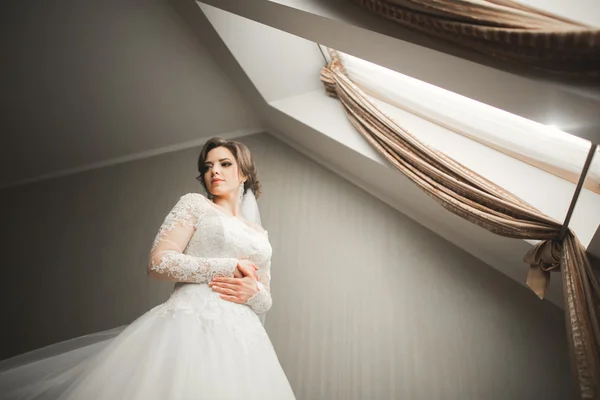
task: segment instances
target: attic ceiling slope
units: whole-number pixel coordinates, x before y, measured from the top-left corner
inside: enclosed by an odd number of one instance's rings
[[[247,0],[242,2],[234,0],[203,0],[198,4],[206,4],[358,57],[434,85],[482,102],[534,121],[555,126],[572,134],[597,143],[600,141],[600,85],[561,83],[547,77],[533,76],[505,65],[493,65],[474,54],[440,45],[424,37],[400,28],[388,21],[360,11],[356,6],[339,7],[338,1],[306,0],[300,2],[292,0]]]
[[[321,164],[357,185],[404,214],[523,285],[526,268],[522,261],[523,255],[531,245],[523,241],[516,241],[496,236],[450,214],[430,199],[384,163],[376,162],[359,151],[354,150],[286,114],[280,109],[287,100],[267,103],[263,98],[233,54],[202,12],[194,13],[186,0],[171,0],[178,11],[193,28],[196,33],[207,39],[207,47],[224,71],[230,74],[231,78],[255,107],[264,120],[269,132]],[[559,305],[561,297],[560,282],[554,280],[547,299]],[[374,184],[369,177],[382,176],[383,181],[392,180],[397,190],[390,191],[390,184]],[[410,196],[399,195],[398,191],[401,186],[403,193],[411,193]],[[424,211],[423,204],[431,205]],[[240,28],[227,25],[228,29]]]

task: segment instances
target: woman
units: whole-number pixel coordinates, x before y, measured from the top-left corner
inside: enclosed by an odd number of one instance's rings
[[[168,300],[137,319],[116,337],[27,364],[4,362],[4,369],[0,364],[0,391],[6,399],[74,399],[81,400],[110,399],[145,400],[190,399],[283,400],[295,398],[259,317],[268,311],[272,303],[269,286],[271,249],[266,230],[239,217],[242,197],[260,195],[256,171],[249,149],[241,143],[216,138],[208,141],[203,148],[198,161],[199,179],[212,201],[199,194],[185,194],[167,216],[159,230],[150,253],[148,269],[150,277],[176,282],[174,291]]]

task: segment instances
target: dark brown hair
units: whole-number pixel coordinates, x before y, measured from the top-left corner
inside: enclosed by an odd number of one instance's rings
[[[256,198],[260,197],[260,184],[258,180],[257,171],[248,147],[242,143],[235,141],[216,137],[208,140],[204,145],[200,153],[198,160],[198,170],[200,174],[197,178],[200,182],[207,193],[209,194],[204,178],[205,173],[207,169],[205,165],[208,153],[215,148],[224,147],[228,149],[233,155],[238,165],[239,172],[248,178],[244,184],[244,193],[251,188]]]

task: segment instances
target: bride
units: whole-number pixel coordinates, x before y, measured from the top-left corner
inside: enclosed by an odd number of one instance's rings
[[[272,250],[266,232],[262,229],[254,195],[260,194],[256,171],[249,149],[239,142],[213,138],[204,145],[198,160],[199,180],[211,199],[192,193],[182,196],[160,227],[149,256],[148,271],[150,277],[175,282],[175,289],[168,300],[140,317],[115,336],[109,332],[91,344],[82,337],[0,362],[0,399],[148,400],[231,400],[283,400],[295,398],[260,319],[271,308],[270,281],[270,262]]]

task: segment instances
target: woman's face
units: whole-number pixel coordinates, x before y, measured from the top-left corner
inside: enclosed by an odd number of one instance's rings
[[[205,168],[204,179],[206,187],[212,195],[218,197],[231,195],[233,192],[237,193],[239,186],[243,180],[239,171],[237,162],[230,150],[224,147],[217,147],[208,152],[205,163]]]

